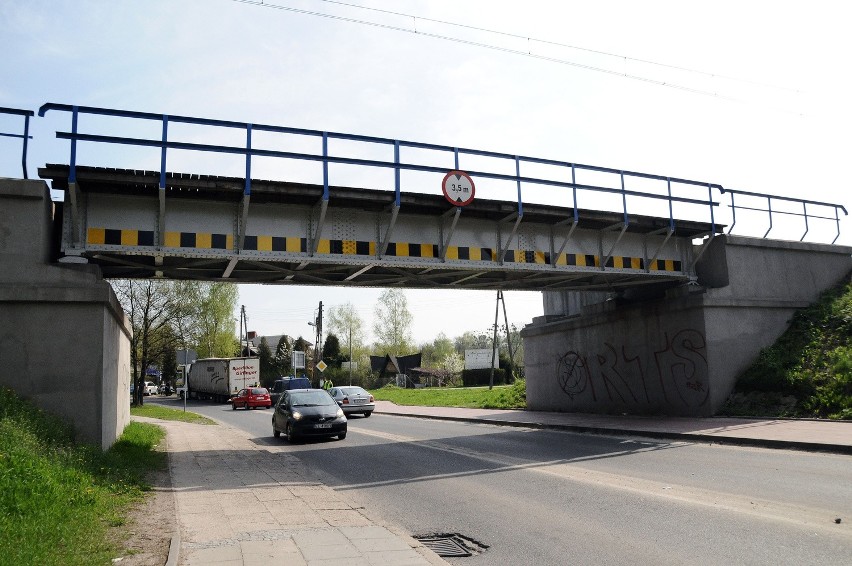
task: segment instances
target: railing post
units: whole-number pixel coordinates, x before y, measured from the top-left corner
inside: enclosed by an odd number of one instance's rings
[[[769,227],[763,237],[765,238],[773,228],[773,219],[772,214],[771,197],[767,195],[767,200],[768,210],[767,208],[769,219]]]
[[[71,148],[69,177],[68,182],[71,183],[76,183],[76,146],[77,140],[76,140],[78,125],[78,108],[76,105],[72,107],[72,131]]]
[[[571,166],[572,188],[573,194],[574,216],[574,221],[575,225],[579,221],[578,214],[577,195],[577,191],[575,173],[575,166],[572,162]]]
[[[709,182],[707,185],[708,189],[708,201],[710,209],[711,223],[711,240],[716,231],[715,226],[715,217],[713,205],[712,190],[712,186]]]
[[[520,159],[517,155],[515,156],[516,172],[517,191],[518,205],[518,216],[521,217],[523,216],[523,208],[521,187],[520,172]]]
[[[324,131],[322,135],[323,164],[323,200],[329,200],[329,192],[328,169],[328,133]]]
[[[169,116],[164,114],[162,118],[162,136],[160,174],[160,188],[164,189],[166,185],[165,179],[166,179],[167,146],[168,136],[168,128]]]
[[[244,190],[244,195],[251,195],[251,162],[252,152],[251,148],[252,124],[248,123],[246,126],[246,170]]]
[[[158,212],[158,221],[157,244],[161,250],[165,245],[165,231],[166,197],[167,146],[168,142],[168,128],[169,116],[164,114],[162,120],[161,156],[158,198],[159,209]],[[157,265],[162,265],[162,256],[158,256],[154,259]]]
[[[401,183],[400,160],[400,145],[398,140],[394,141],[395,184],[395,206],[400,208],[401,196],[400,197],[401,190]]]
[[[28,143],[29,133],[29,114],[25,114],[24,117],[25,122],[24,129],[23,145],[22,156],[22,166],[24,179],[28,179],[28,175],[26,162],[27,154]]]
[[[835,213],[837,229],[837,234],[835,238],[833,239],[831,243],[834,244],[839,237],[840,235],[840,224],[838,208],[836,205],[834,208],[835,209]],[[844,211],[845,213],[845,208]]]
[[[671,181],[669,177],[667,177],[667,191],[669,199],[668,201],[669,209],[669,218],[670,224],[669,223],[670,231],[674,231],[673,209],[673,205],[671,189]],[[711,208],[712,211],[712,205]]]
[[[731,202],[732,218],[733,221],[730,227],[729,226],[728,234],[731,234],[737,222],[736,217],[736,208],[734,200],[734,194],[735,194],[732,190],[730,193],[731,198]]]

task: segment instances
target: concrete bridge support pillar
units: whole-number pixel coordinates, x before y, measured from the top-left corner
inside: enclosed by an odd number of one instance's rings
[[[771,345],[786,329],[794,312],[814,302],[821,292],[849,277],[852,266],[852,248],[846,247],[727,236],[715,239],[697,267],[698,284],[667,290],[666,297],[623,303],[596,293],[594,297],[573,297],[573,292],[545,298],[545,315],[523,329],[529,409],[575,412],[710,416],[719,410],[733,389],[737,377],[755,360],[761,349]]]
[[[0,179],[0,293],[0,386],[9,387],[47,411],[59,416],[74,426],[80,439],[107,448],[111,446],[129,422],[130,348],[130,326],[111,288],[101,277],[98,268],[89,265],[52,264],[53,207],[46,184],[42,181]]]

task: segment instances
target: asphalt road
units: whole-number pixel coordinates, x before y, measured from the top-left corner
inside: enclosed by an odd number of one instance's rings
[[[458,533],[486,546],[480,555],[446,560],[457,565],[529,564],[852,564],[852,459],[848,456],[623,438],[376,415],[368,418],[352,416],[347,439],[309,442],[292,446],[293,452],[327,484],[361,506],[373,518],[397,525],[412,534]],[[189,409],[239,427],[259,443],[287,441],[271,437],[271,410],[232,411],[229,406],[189,401]],[[176,401],[155,401],[177,406]]]

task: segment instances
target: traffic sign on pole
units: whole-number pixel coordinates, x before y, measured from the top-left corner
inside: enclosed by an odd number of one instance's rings
[[[456,170],[452,170],[447,173],[442,182],[442,190],[445,197],[449,202],[457,206],[465,206],[473,201],[475,190],[474,182],[468,174],[464,172]]]

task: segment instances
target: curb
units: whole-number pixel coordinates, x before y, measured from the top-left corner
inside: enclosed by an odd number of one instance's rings
[[[513,427],[557,430],[600,435],[615,435],[632,436],[668,440],[684,440],[703,443],[777,449],[784,449],[845,455],[852,455],[852,445],[833,444],[809,442],[723,436],[715,436],[698,434],[599,427],[594,426],[572,425],[514,421],[492,420],[480,418],[428,415],[382,411],[377,414],[416,418],[486,424]]]
[[[179,562],[180,545],[181,543],[179,528],[175,530],[170,542],[169,552],[165,566],[177,566]]]

